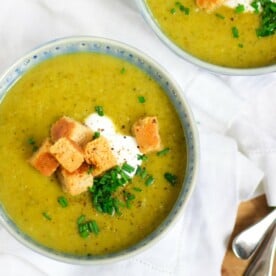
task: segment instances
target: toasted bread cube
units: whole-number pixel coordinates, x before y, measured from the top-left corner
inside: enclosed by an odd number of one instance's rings
[[[80,167],[84,160],[83,152],[80,146],[76,143],[67,138],[63,137],[56,141],[50,148],[50,153],[56,158],[63,168],[64,168],[70,172],[72,172],[76,170]]]
[[[59,164],[56,159],[52,155],[50,152],[50,146],[51,148],[52,144],[50,141],[50,139],[46,139],[42,144],[40,148],[36,151],[30,159],[29,161],[31,165],[35,168],[42,174],[46,176],[50,176],[55,172],[59,165]]]
[[[57,172],[57,176],[62,186],[63,191],[70,194],[74,196],[82,193],[88,190],[88,188],[92,186],[93,184],[93,176],[89,171],[89,166],[85,163],[84,163],[75,171],[70,173],[65,169],[61,167]]]
[[[77,143],[82,146],[83,145],[92,140],[93,134],[91,130],[86,126],[68,117],[64,116],[61,118],[52,125],[51,130],[51,138],[53,142],[55,142],[60,138],[65,137]]]
[[[97,176],[117,165],[117,161],[113,153],[107,140],[107,139],[102,136],[100,136],[100,137],[86,144],[86,145],[84,149],[84,157],[86,162],[94,167],[92,172],[93,176]]]
[[[222,4],[226,1],[224,0],[196,0],[196,5],[200,8],[206,10],[208,12],[210,12],[221,6],[222,6]]]
[[[161,139],[159,133],[159,129],[158,124],[157,117],[146,117],[140,119],[133,125],[132,130],[133,134],[135,137],[140,150],[144,154],[155,151],[159,151],[161,148]]]

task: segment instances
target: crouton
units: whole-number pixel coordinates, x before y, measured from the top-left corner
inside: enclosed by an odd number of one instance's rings
[[[159,129],[158,124],[157,117],[147,117],[139,119],[137,122],[135,122],[132,128],[133,135],[135,136],[138,145],[141,152],[145,154],[151,152],[155,151],[159,151],[161,148],[161,141],[159,133]]]
[[[59,165],[59,164],[56,159],[52,155],[50,152],[50,146],[51,148],[52,144],[50,141],[50,139],[46,139],[42,144],[40,148],[36,151],[30,159],[29,161],[31,165],[35,168],[42,174],[46,176],[50,176],[55,172]]]
[[[196,5],[200,8],[206,10],[208,12],[214,11],[217,8],[221,6],[222,6],[222,4],[226,1],[224,0],[196,0]]]
[[[89,171],[89,166],[85,163],[83,163],[77,170],[71,173],[69,172],[65,169],[61,167],[57,172],[57,176],[62,186],[63,191],[70,194],[74,196],[82,193],[88,190],[88,188],[92,186],[93,184],[93,176]]]
[[[92,172],[93,176],[97,176],[117,165],[117,162],[115,156],[114,156],[107,139],[102,136],[100,136],[100,137],[86,144],[86,145],[84,149],[84,157],[86,162],[94,167]]]
[[[56,141],[50,148],[50,153],[56,158],[63,168],[64,168],[70,172],[72,172],[76,170],[80,167],[84,160],[83,152],[80,146],[76,143],[67,138],[63,137]]]
[[[82,146],[83,145],[92,140],[93,134],[91,130],[86,126],[68,117],[64,116],[61,118],[52,125],[51,130],[51,138],[53,142],[56,142],[59,138],[64,137],[65,137],[77,143]]]

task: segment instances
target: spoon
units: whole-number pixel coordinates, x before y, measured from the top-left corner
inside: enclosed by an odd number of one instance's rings
[[[264,240],[263,242],[258,249],[247,269],[244,275],[245,276],[271,276],[272,274],[273,265],[275,253],[276,245],[276,223],[274,223],[274,224],[271,231],[267,231],[269,232],[267,236]]]
[[[275,209],[271,212],[264,218],[257,223],[253,225],[236,236],[232,243],[232,249],[234,253],[238,258],[242,259],[246,259],[250,258],[260,244],[263,240],[267,231],[275,221],[276,219],[276,209]]]

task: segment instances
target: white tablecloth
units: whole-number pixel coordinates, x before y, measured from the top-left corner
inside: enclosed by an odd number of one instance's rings
[[[193,110],[199,128],[201,156],[198,182],[191,199],[182,217],[164,238],[148,250],[128,260],[113,264],[93,266],[79,266],[60,263],[35,253],[21,245],[0,226],[0,275],[60,275],[132,275],[185,275],[189,276],[220,275],[221,265],[229,237],[232,231],[239,202],[255,196],[257,186],[259,192],[265,191],[270,206],[276,206],[276,176],[274,172],[276,167],[276,73],[260,76],[246,77],[214,75],[196,67],[178,57],[162,44],[140,15],[133,0],[58,0],[10,0],[2,3],[0,11],[0,73],[22,55],[38,45],[55,38],[74,35],[94,35],[119,40],[134,46],[151,56],[167,69],[180,85]]]

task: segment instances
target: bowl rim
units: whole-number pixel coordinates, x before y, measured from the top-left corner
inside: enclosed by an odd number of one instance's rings
[[[220,74],[234,76],[253,76],[276,72],[276,64],[264,66],[253,68],[238,68],[226,67],[210,63],[200,59],[193,55],[185,51],[175,44],[162,30],[158,25],[157,21],[154,18],[149,8],[147,7],[146,0],[135,0],[137,6],[144,19],[154,32],[157,37],[171,50],[180,57],[192,64],[217,74]]]
[[[187,159],[187,164],[181,190],[177,199],[171,211],[161,224],[151,233],[141,241],[125,250],[109,254],[102,257],[97,256],[93,258],[83,258],[77,255],[66,254],[52,250],[36,242],[18,229],[16,226],[4,211],[0,201],[0,224],[17,240],[28,248],[42,255],[58,261],[73,264],[104,264],[126,259],[140,253],[155,244],[169,231],[179,218],[187,205],[195,186],[198,177],[199,161],[199,138],[195,120],[193,114],[183,93],[181,88],[166,69],[142,51],[134,47],[122,42],[116,40],[94,36],[70,36],[52,40],[44,43],[30,51],[13,63],[0,77],[0,103],[8,92],[11,85],[29,70],[45,60],[39,61],[21,73],[12,80],[10,86],[5,87],[1,86],[1,82],[10,82],[11,77],[18,68],[24,64],[28,61],[37,54],[60,46],[72,43],[79,43],[83,42],[90,43],[101,43],[104,45],[112,45],[112,47],[123,49],[128,53],[135,55],[143,60],[150,66],[163,76],[166,76],[167,80],[171,85],[176,97],[186,115],[187,125],[189,129],[188,137],[186,137],[187,133],[185,133],[186,140],[186,145],[188,148],[188,138],[193,142],[192,147],[186,149],[191,151],[193,160]],[[171,98],[171,101],[177,112],[184,131],[184,120],[180,115]],[[164,90],[168,97],[171,92]],[[191,166],[191,172],[187,172],[189,166]],[[67,54],[63,52],[59,55]],[[184,187],[186,183],[189,187]],[[151,238],[154,233],[156,235]]]

